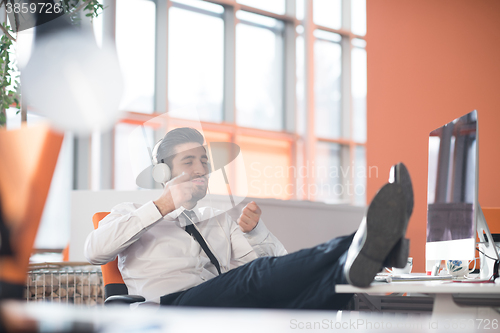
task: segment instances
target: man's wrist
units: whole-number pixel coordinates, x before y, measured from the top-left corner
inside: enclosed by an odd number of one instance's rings
[[[160,209],[157,204],[153,201],[153,203],[158,211],[159,211],[162,216],[163,216],[163,215]]]
[[[170,206],[172,205],[162,203],[158,200],[154,201],[153,202],[153,203],[156,207],[162,216],[164,216],[173,211],[174,209]]]
[[[263,224],[262,219],[259,219],[259,221],[255,227],[250,231],[246,233],[248,235],[254,237],[259,237],[264,236],[264,238],[267,236],[268,230],[264,223]]]

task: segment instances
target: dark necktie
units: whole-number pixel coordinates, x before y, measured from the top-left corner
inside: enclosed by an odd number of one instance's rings
[[[213,265],[215,266],[220,276],[221,272],[219,263],[214,255],[210,250],[207,244],[202,236],[193,224],[190,224],[197,218],[194,212],[189,210],[185,210],[184,213],[188,216],[188,220],[185,229],[187,233],[194,237],[208,257]]]

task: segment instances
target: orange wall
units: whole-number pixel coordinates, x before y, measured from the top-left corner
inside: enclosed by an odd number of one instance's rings
[[[367,0],[367,39],[368,69],[367,124],[368,128],[367,165],[379,168],[379,177],[368,179],[367,199],[371,200],[380,186],[386,182],[390,166],[402,160],[409,169],[413,180],[415,195],[415,207],[407,234],[411,239],[410,255],[414,257],[414,271],[422,273],[425,269],[426,202],[427,180],[427,139],[430,131],[474,109],[478,110],[480,154],[479,199],[482,207],[500,207],[500,18],[500,0],[404,0]]]

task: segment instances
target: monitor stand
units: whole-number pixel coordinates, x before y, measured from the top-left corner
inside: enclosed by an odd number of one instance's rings
[[[487,224],[482,210],[480,205],[476,205],[479,207],[478,211],[476,229],[479,240],[477,244],[480,251],[480,258],[481,262],[480,271],[480,279],[487,279],[494,275],[498,273],[498,267],[499,257],[497,249]],[[484,240],[486,236],[487,241]]]

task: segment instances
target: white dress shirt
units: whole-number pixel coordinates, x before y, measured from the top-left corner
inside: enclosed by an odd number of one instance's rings
[[[184,206],[162,217],[152,200],[144,205],[125,203],[115,206],[109,215],[100,221],[98,228],[87,237],[84,250],[87,260],[92,264],[101,265],[113,260],[118,256],[118,267],[131,295],[143,295],[147,302],[159,303],[160,297],[167,294],[188,289],[204,282],[218,275],[216,269],[195,239],[185,231],[184,219],[177,218],[183,212]],[[219,262],[222,273],[251,261],[260,256],[277,256],[287,254],[286,250],[276,237],[272,235],[261,220],[253,230],[245,235],[228,214],[206,207],[193,209],[197,217],[195,224]]]

